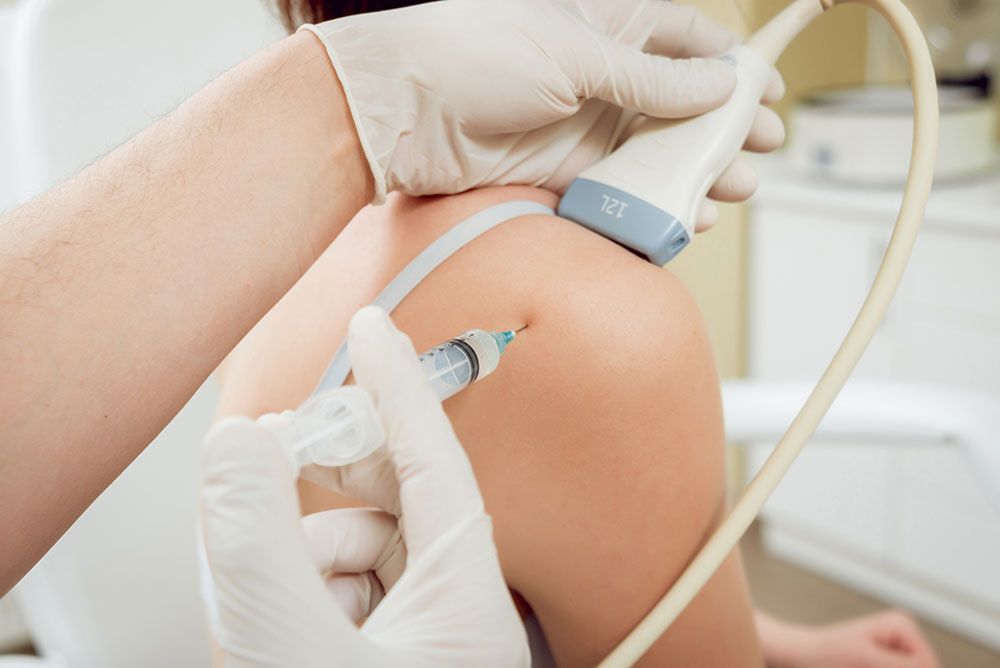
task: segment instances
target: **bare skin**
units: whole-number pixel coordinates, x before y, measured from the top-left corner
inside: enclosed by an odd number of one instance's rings
[[[0,594],[7,592],[96,497],[162,429],[245,333],[293,284],[373,194],[373,183],[340,87],[321,44],[310,33],[287,38],[233,69],[155,125],[64,185],[0,217],[0,465],[0,487],[3,491],[0,535]],[[275,122],[294,114],[295,124]]]
[[[161,121],[69,182],[0,218],[0,479],[4,512],[0,518],[0,594],[6,592],[174,415],[226,353],[285,292],[374,193],[373,181],[338,81],[323,47],[313,35],[292,36],[232,70]],[[616,98],[622,92],[603,59],[593,59],[590,73],[574,62],[550,84],[582,95],[600,88]],[[520,114],[546,125],[557,119],[513,100],[495,131],[509,133],[508,121]],[[747,197],[745,178],[728,169],[715,196]],[[549,95],[529,73],[516,86],[528,102]],[[444,112],[473,125],[477,113],[495,117],[493,104],[484,112],[474,105],[472,116]],[[437,185],[423,184],[419,192],[456,189],[453,177]],[[776,119],[772,114],[752,135],[773,135]],[[695,35],[705,31],[689,13],[686,20]],[[553,108],[573,113],[572,97]],[[623,71],[621,85],[640,81]],[[469,72],[483,71],[482,63],[467,63]]]
[[[421,350],[472,327],[503,329],[529,325],[508,350],[496,374],[444,404],[473,465],[495,527],[495,536],[507,581],[537,613],[559,665],[593,666],[630,630],[675,579],[725,511],[723,436],[718,381],[706,332],[693,301],[676,278],[578,226],[552,216],[528,216],[506,223],[470,244],[426,279],[394,313],[394,319]],[[293,290],[258,324],[227,361],[223,377],[221,413],[259,414],[295,406],[307,397],[345,333],[350,314],[369,301],[417,252],[455,223],[493,203],[526,198],[554,206],[556,197],[536,189],[510,186],[443,198],[394,198],[387,207],[363,210]],[[739,558],[734,554],[686,612],[645,657],[645,666],[760,666],[762,661]],[[354,503],[304,483],[301,490],[305,512]]]
[[[902,610],[886,610],[875,614],[821,627],[811,627],[780,621],[762,612],[757,612],[756,621],[767,665],[773,668],[850,668],[860,666],[875,668],[940,668],[940,663],[932,647],[923,634],[916,620]]]

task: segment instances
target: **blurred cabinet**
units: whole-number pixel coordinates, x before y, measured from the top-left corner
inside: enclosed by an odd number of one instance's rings
[[[948,448],[810,443],[763,511],[765,544],[777,556],[916,612],[986,644],[1000,649],[1000,511],[986,496],[980,480],[962,455]],[[784,172],[779,158],[762,162],[762,190],[755,198],[750,217],[749,368],[752,377],[771,379],[818,379],[854,318],[872,282],[888,240],[901,195],[896,191],[860,189],[802,182]],[[906,275],[888,315],[856,372],[861,377],[922,381],[1000,393],[1000,174],[974,183],[936,187]],[[773,443],[750,447],[748,473],[759,468]]]

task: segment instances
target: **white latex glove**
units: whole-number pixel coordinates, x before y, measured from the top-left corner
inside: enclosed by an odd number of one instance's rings
[[[204,459],[202,496],[204,541],[218,607],[219,641],[231,665],[274,666],[529,666],[530,660],[525,632],[503,579],[492,539],[492,528],[469,463],[441,407],[419,369],[410,339],[395,329],[385,312],[369,306],[354,315],[349,334],[352,365],[357,383],[372,394],[387,435],[386,445],[367,459],[339,469],[328,469],[324,484],[388,510],[337,510],[300,519],[294,473],[283,449],[289,428],[288,415],[270,415],[258,421],[233,417],[219,423],[208,435]],[[354,622],[368,617],[359,630]]]
[[[662,118],[689,117],[716,107],[728,98],[736,81],[733,69],[724,62],[701,57],[717,55],[737,39],[690,7],[658,0],[443,0],[386,12],[355,15],[307,27],[322,39],[343,86],[376,183],[376,204],[391,190],[417,195],[459,192],[484,185],[531,184],[562,193],[577,174],[615,148],[636,112]],[[723,174],[710,196],[730,202],[748,197],[757,184],[752,172],[740,166]],[[774,113],[762,112],[746,144],[752,150],[773,150],[784,140],[783,126]],[[782,85],[777,76],[767,99],[781,97]]]

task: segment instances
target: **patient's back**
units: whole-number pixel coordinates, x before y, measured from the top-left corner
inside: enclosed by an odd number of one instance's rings
[[[535,610],[559,666],[592,666],[617,644],[674,581],[725,511],[722,422],[716,370],[702,319],[686,290],[671,274],[576,225],[554,216],[529,215],[504,223],[466,246],[425,279],[392,314],[420,351],[471,328],[502,330],[530,325],[510,344],[495,374],[444,403],[471,461],[495,526],[495,537],[507,581]],[[256,327],[225,363],[222,387],[222,412],[253,415],[295,407],[308,396],[343,338],[352,312],[372,299],[420,250],[458,222],[498,202],[528,199],[555,206],[552,194],[526,187],[504,187],[439,198],[393,198],[387,206],[363,210],[286,297]],[[761,666],[749,601],[738,559],[734,556],[645,658],[650,666]],[[307,513],[351,502],[302,482],[303,510]]]

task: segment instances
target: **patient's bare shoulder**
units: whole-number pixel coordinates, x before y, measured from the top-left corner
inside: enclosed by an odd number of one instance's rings
[[[491,516],[505,577],[536,610],[560,665],[593,665],[622,638],[678,575],[724,510],[723,437],[717,375],[702,319],[688,292],[674,276],[579,226],[555,216],[529,215],[507,222],[476,239],[425,279],[393,314],[419,351],[473,327],[500,330],[530,325],[507,350],[497,372],[444,405],[471,460]],[[223,411],[253,414],[292,407],[306,398],[344,334],[351,312],[369,301],[422,248],[459,221],[497,202],[528,198],[555,206],[554,196],[531,188],[497,188],[455,196],[417,200],[398,198],[387,208],[369,209],[356,220],[233,354],[223,389]],[[648,657],[653,665],[759,665],[749,605],[735,558]],[[307,511],[342,502],[311,490],[302,497]],[[716,633],[726,633],[727,643],[713,644]]]
[[[222,388],[221,414],[240,413],[253,415],[295,406],[307,397],[344,336],[350,315],[359,307],[371,302],[381,289],[426,246],[466,218],[494,204],[525,198],[555,207],[556,196],[536,188],[510,187],[485,189],[453,196],[416,198],[394,195],[384,207],[368,207],[360,212],[300,280],[252,330],[226,360],[217,376]]]

